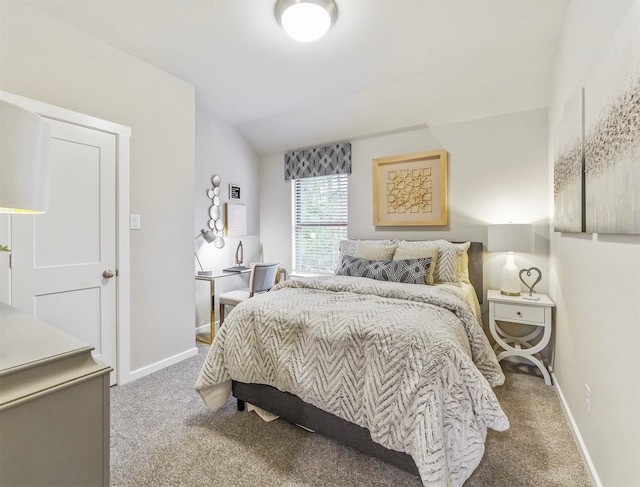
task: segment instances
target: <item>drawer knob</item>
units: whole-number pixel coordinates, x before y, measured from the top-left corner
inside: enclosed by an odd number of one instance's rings
[[[521,317],[522,315],[523,314],[519,311],[516,312],[517,316]]]

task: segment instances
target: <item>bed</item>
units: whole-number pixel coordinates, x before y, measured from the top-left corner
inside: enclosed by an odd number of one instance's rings
[[[250,299],[233,310],[212,344],[195,386],[209,408],[217,410],[234,394],[241,410],[245,402],[346,444],[420,476],[425,486],[461,486],[482,460],[487,428],[503,431],[510,425],[492,389],[505,381],[502,372],[479,322],[479,304],[482,300],[482,243],[473,242],[453,243],[442,240],[417,242],[391,240],[369,241],[341,241],[341,262],[335,275],[282,282],[266,294]]]

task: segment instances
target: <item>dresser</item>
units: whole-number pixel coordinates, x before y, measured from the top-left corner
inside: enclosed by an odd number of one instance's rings
[[[91,346],[33,317],[0,302],[0,486],[84,486],[108,486],[110,481],[109,468],[110,426],[109,375],[111,368],[94,360],[91,354]]]

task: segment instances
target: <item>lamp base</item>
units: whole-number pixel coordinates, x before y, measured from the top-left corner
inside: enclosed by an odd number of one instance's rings
[[[501,290],[500,292],[502,295],[511,296],[520,296],[521,293],[519,292],[513,292],[505,291]]]
[[[521,284],[519,280],[517,267],[515,266],[514,255],[512,252],[508,252],[505,266],[502,269],[502,279],[499,288],[502,295],[515,297],[520,296],[521,290]]]
[[[213,274],[211,270],[206,270],[208,271],[203,270],[201,271],[197,271],[197,275],[200,276],[212,276],[212,274]]]
[[[242,241],[239,241],[239,243],[236,250],[235,259],[236,267],[243,267],[243,246]]]

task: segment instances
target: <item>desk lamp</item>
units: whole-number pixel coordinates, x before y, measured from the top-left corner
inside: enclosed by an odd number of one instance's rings
[[[197,240],[201,236],[207,243],[211,243],[215,241],[216,237],[214,233],[206,230],[205,229],[201,229],[200,233],[195,236],[193,240]],[[199,276],[212,276],[212,270],[206,271],[204,270],[202,265],[199,259],[196,251],[193,252],[199,265],[201,270],[197,272]]]

